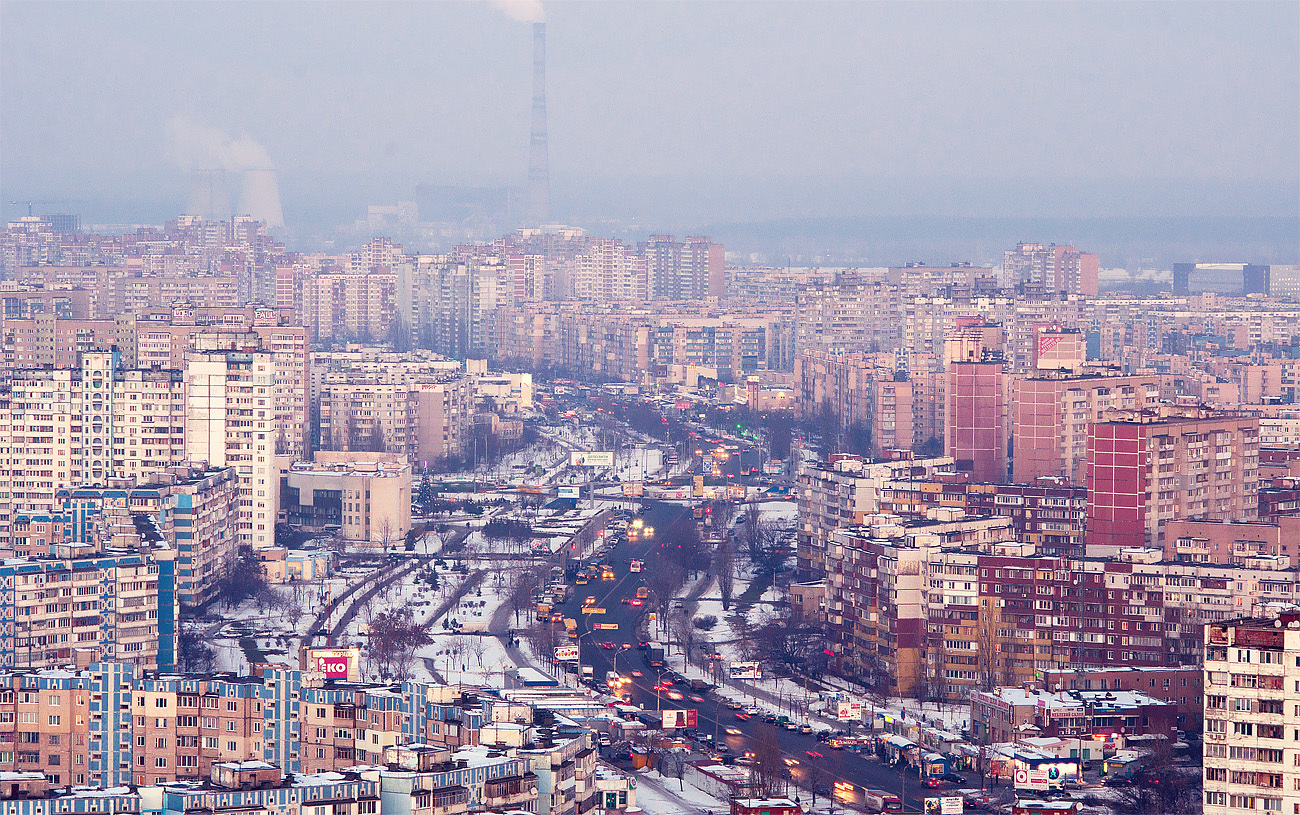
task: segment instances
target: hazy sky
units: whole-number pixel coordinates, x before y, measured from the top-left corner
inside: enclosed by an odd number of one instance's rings
[[[1186,3],[548,2],[550,144],[556,215],[670,218],[668,212],[714,222],[752,217],[918,213],[961,214],[1294,214],[1300,199],[1300,3]],[[531,27],[487,3],[104,2],[5,2],[0,5],[0,180],[4,198],[119,200],[143,213],[180,209],[185,191],[184,165],[212,139],[262,147],[279,170],[286,217],[313,210],[363,214],[365,205],[410,198],[416,184],[522,184],[527,165],[531,56]]]

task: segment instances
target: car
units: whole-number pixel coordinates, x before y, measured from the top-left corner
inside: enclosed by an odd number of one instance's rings
[[[743,735],[743,731],[737,728],[730,727],[726,728],[726,734],[736,736]]]
[[[667,697],[674,700],[680,700],[684,698],[684,696],[682,693],[675,691],[668,691],[666,694]]]
[[[584,603],[584,607],[590,607],[595,605],[597,601],[595,595],[590,595],[585,598]]]
[[[832,731],[828,729],[821,729],[816,732],[815,736],[818,742],[828,742],[832,737]]]
[[[799,727],[799,731],[803,734],[811,734],[812,730],[812,726],[808,724],[804,724]]]
[[[637,598],[633,598],[625,602],[634,607],[641,607],[644,603],[643,599]]]
[[[822,758],[825,756],[821,752],[813,750],[804,751],[808,757],[817,758]]]
[[[615,650],[619,647],[616,643],[608,642],[604,642],[600,644],[602,648],[608,650]]]
[[[762,721],[769,724],[777,724],[778,718],[776,714],[770,713],[766,713],[761,716]]]
[[[791,731],[797,731],[800,729],[800,725],[798,723],[791,721],[786,721],[783,726],[786,730]]]
[[[632,601],[632,598],[620,598],[620,604],[626,605],[630,605]]]
[[[697,695],[692,695],[689,697],[692,702],[702,703],[706,702],[706,699]]]
[[[960,786],[965,786],[967,782],[965,777],[957,773],[951,772],[947,772],[942,777],[942,781]]]
[[[752,715],[744,711],[740,711],[735,713],[736,719],[747,720],[752,719]]]
[[[726,706],[730,709],[735,710],[742,710],[744,707],[742,703],[738,701],[734,700],[730,700],[726,702]]]
[[[755,706],[748,706],[744,708],[745,712],[751,715],[756,715],[761,716],[763,713],[763,711]]]

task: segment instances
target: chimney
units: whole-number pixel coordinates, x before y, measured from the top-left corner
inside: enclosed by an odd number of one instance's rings
[[[228,181],[226,171],[222,169],[193,169],[191,173],[190,189],[185,214],[198,216],[208,220],[225,220],[230,218],[231,212]]]
[[[549,215],[549,166],[545,82],[545,41],[546,23],[533,23],[534,37],[533,87],[532,115],[526,216],[527,226],[539,226],[547,222]]]
[[[239,203],[239,214],[252,216],[256,220],[265,221],[268,228],[284,227],[284,223],[275,169],[250,169],[243,172],[243,181]]]

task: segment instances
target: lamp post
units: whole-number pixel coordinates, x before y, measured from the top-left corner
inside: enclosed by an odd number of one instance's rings
[[[590,629],[589,629],[578,636],[576,641],[578,646],[577,673],[579,683],[581,683],[582,673],[581,675],[582,664],[581,647],[582,643],[582,639],[594,632]]]

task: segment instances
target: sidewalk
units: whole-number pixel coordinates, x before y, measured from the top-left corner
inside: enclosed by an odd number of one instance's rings
[[[678,779],[665,777],[656,772],[636,771],[632,773],[637,782],[637,806],[646,812],[655,815],[720,815],[728,810],[728,804],[718,800],[688,783],[681,790],[682,784]]]

